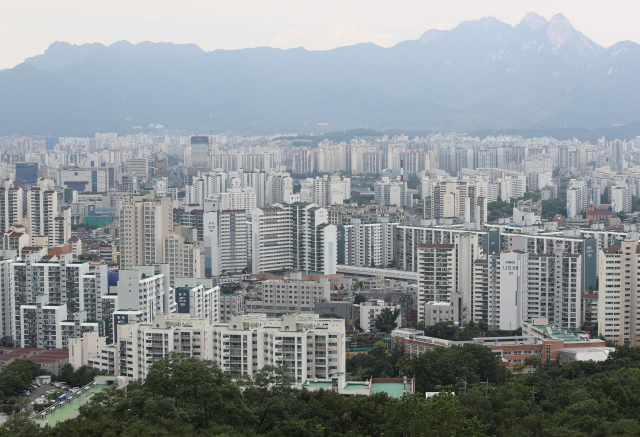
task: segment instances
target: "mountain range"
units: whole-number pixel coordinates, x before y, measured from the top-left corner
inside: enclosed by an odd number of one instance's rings
[[[117,42],[108,46],[97,43],[78,45],[55,41],[43,54],[27,59],[12,69],[0,70],[0,134],[90,135],[98,131],[134,132],[133,127],[154,124],[200,132],[209,131],[209,110],[213,115],[214,132],[230,131],[243,133],[324,132],[356,128],[452,131],[465,132],[497,130],[528,131],[558,129],[590,130],[621,125],[637,126],[640,116],[640,45],[626,40],[605,49],[575,29],[561,13],[549,20],[530,12],[515,27],[491,17],[463,22],[449,31],[429,30],[415,40],[401,42],[387,49],[368,42],[319,52],[297,48],[284,50],[266,47],[206,52],[193,44]]]

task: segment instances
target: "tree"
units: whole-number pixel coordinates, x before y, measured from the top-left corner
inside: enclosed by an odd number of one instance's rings
[[[29,417],[28,413],[18,413],[13,416],[0,427],[0,437],[36,437],[42,435],[39,428]]]
[[[185,358],[181,355],[173,353],[169,356],[156,362],[150,370],[146,379],[146,390],[151,395],[157,397],[158,411],[163,410],[164,399],[168,399],[175,410],[177,416],[184,416],[188,422],[197,428],[206,428],[213,424],[232,426],[237,423],[252,423],[255,419],[243,401],[242,394],[238,385],[232,383],[230,374],[226,374],[212,361],[193,358]]]
[[[385,424],[383,425],[384,435],[388,437],[455,437],[459,436],[474,437],[485,436],[486,427],[476,418],[467,418],[456,397],[451,394],[451,387],[441,390],[438,396],[427,398],[420,394],[406,394],[400,399],[391,399],[385,410]]]
[[[381,331],[389,333],[397,327],[396,321],[400,314],[400,309],[396,308],[392,311],[390,307],[385,307],[380,313],[374,320],[374,326]]]
[[[7,397],[16,395],[28,387],[30,383],[34,380],[36,376],[49,373],[41,369],[39,365],[27,359],[18,359],[6,366],[2,372],[0,372],[0,392]]]
[[[404,360],[399,366],[404,375],[415,375],[417,382],[416,392],[435,391],[437,386],[448,386],[459,387],[465,380],[470,384],[476,384],[487,379],[494,384],[503,384],[511,378],[510,372],[500,364],[500,360],[490,349],[483,345],[468,343],[461,346],[453,346],[446,348],[437,348],[419,355],[409,360]]]
[[[353,303],[356,305],[366,302],[367,298],[360,293],[359,293],[355,295]]]
[[[53,392],[46,395],[45,398],[46,399],[50,401],[57,401],[59,396],[61,396],[62,393],[57,390],[54,390]]]

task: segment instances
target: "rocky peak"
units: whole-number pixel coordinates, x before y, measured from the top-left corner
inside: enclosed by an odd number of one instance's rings
[[[524,25],[534,30],[542,27],[547,24],[547,20],[543,17],[539,15],[534,12],[530,12],[521,20],[520,24]]]

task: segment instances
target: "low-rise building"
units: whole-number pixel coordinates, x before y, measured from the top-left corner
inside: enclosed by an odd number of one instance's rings
[[[396,305],[390,304],[380,299],[377,299],[359,304],[359,314],[360,326],[364,331],[368,331],[374,328],[375,319],[380,315],[385,308],[389,308],[392,312],[396,309],[400,308]]]
[[[330,300],[331,296],[330,281],[326,278],[320,278],[315,281],[303,281],[301,272],[292,272],[289,277],[281,280],[275,279],[266,280],[262,282],[263,309],[267,312],[271,312],[279,315],[290,313],[311,313],[314,311],[315,303],[318,299]]]

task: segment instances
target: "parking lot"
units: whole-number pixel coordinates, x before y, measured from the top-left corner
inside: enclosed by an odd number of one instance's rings
[[[28,396],[29,401],[32,402],[41,397],[45,396],[49,391],[56,390],[62,394],[68,394],[73,393],[69,390],[63,389],[50,384],[45,384],[40,387],[36,388],[36,390],[32,391]]]

